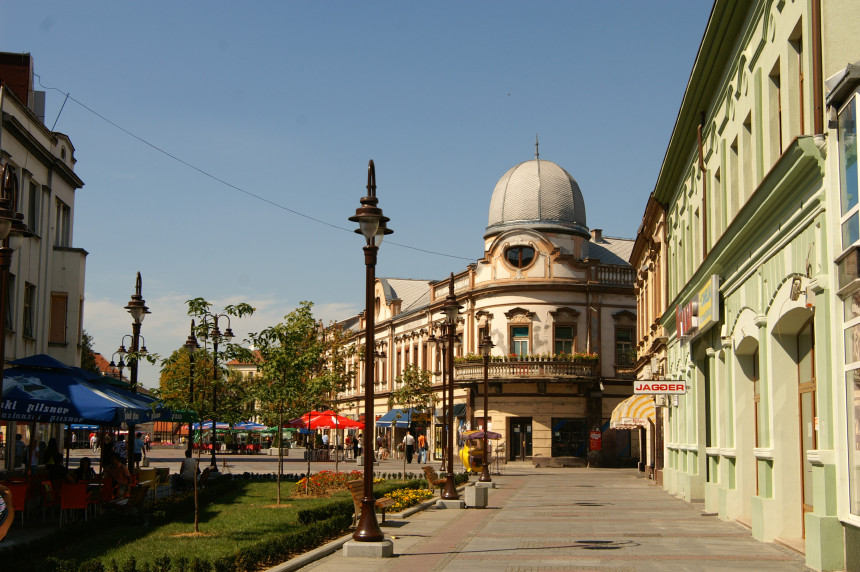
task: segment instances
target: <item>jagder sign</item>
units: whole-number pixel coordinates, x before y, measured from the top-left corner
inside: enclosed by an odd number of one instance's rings
[[[685,394],[687,390],[685,380],[635,380],[633,387],[633,394]]]

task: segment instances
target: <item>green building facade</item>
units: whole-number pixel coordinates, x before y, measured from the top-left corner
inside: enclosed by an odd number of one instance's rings
[[[856,490],[860,417],[860,353],[852,353],[854,327],[860,340],[860,286],[855,249],[858,242],[856,172],[848,114],[838,121],[851,96],[851,63],[860,60],[860,4],[846,0],[777,0],[748,2],[716,1],[698,54],[653,196],[665,209],[669,305],[661,320],[667,339],[666,378],[686,380],[687,394],[657,399],[662,408],[664,455],[663,488],[691,502],[704,502],[706,511],[749,526],[753,537],[765,542],[779,542],[804,552],[809,566],[821,570],[858,569],[857,546],[860,541],[860,494]]]

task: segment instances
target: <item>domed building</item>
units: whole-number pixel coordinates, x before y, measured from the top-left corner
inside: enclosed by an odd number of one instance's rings
[[[432,459],[441,459],[443,412],[443,306],[452,292],[461,308],[456,324],[453,411],[458,432],[487,427],[502,437],[494,443],[500,458],[549,465],[615,464],[639,458],[638,441],[626,431],[609,430],[609,420],[615,406],[631,394],[633,347],[635,320],[634,270],[627,262],[634,240],[607,237],[587,226],[585,202],[577,181],[560,165],[537,157],[513,167],[500,178],[490,198],[483,257],[453,276],[435,281],[377,278],[375,286],[375,335],[376,355],[374,416],[377,432],[387,432],[392,442],[399,442],[408,428],[427,435]],[[389,409],[388,400],[407,364],[432,372],[435,404],[424,415]],[[336,397],[342,413],[363,418],[364,362],[355,358],[353,384]],[[487,335],[493,344],[488,368],[488,412],[484,413],[484,363],[480,346]],[[342,323],[355,334],[356,343],[364,344],[365,315],[361,314]]]

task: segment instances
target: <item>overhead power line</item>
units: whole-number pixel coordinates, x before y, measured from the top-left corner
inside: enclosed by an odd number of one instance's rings
[[[44,85],[39,74],[33,74],[39,81],[40,87],[47,90],[52,90],[64,95],[66,99],[54,123],[54,127],[68,100],[72,101],[102,120],[131,137],[165,156],[195,171],[204,176],[233,190],[290,213],[331,228],[352,233],[353,229],[334,224],[290,208],[262,196],[246,190],[199,167],[136,134],[103,115],[59,88]],[[385,243],[428,254],[469,261],[474,261],[471,258],[434,251],[387,240]]]

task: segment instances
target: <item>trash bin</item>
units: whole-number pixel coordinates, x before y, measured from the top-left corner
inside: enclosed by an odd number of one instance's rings
[[[488,496],[489,488],[477,487],[473,485],[465,488],[465,502],[467,507],[478,508],[486,508],[488,504]]]

